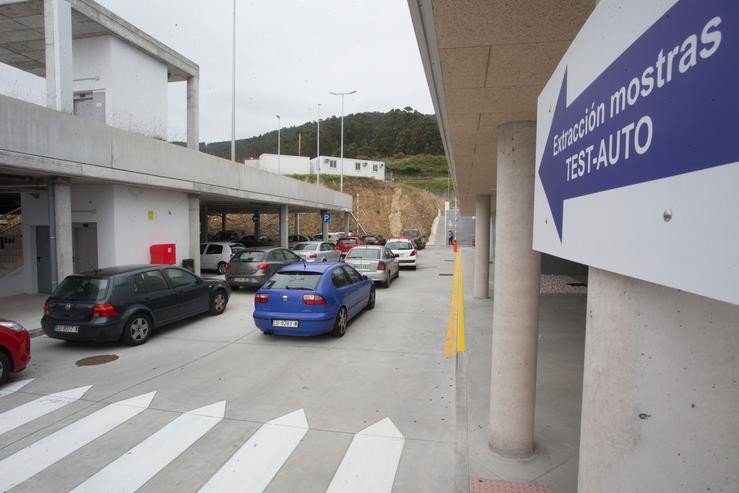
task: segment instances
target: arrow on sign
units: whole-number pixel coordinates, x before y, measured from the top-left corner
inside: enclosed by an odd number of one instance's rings
[[[565,73],[554,111],[552,124],[538,171],[560,240],[563,236],[563,203],[569,199],[728,164],[739,161],[739,38],[739,2],[718,0],[680,0],[628,48],[571,103],[567,105],[567,70]]]

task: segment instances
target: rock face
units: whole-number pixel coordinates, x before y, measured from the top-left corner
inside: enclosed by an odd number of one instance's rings
[[[403,228],[417,228],[422,230],[427,237],[431,231],[431,226],[440,208],[443,208],[443,199],[433,194],[407,185],[368,179],[344,178],[344,192],[353,196],[353,212],[368,234],[380,234],[388,238],[399,235]],[[253,234],[254,229],[250,214],[228,214],[226,224],[226,230],[244,231],[248,234]],[[300,234],[311,235],[320,233],[320,218],[317,214],[300,214]],[[278,214],[262,214],[261,219],[261,234],[266,235],[276,240],[278,236]],[[328,231],[341,231],[343,227],[343,214],[339,212],[332,212],[332,220]],[[210,233],[215,233],[221,230],[221,215],[214,215],[209,218]],[[362,231],[352,218],[350,222],[350,231],[362,235]],[[294,235],[294,214],[289,215],[289,232]]]

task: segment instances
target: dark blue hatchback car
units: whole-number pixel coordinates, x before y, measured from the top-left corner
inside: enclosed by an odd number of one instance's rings
[[[343,263],[297,263],[283,268],[271,277],[255,294],[254,322],[266,334],[299,336],[309,336],[328,333],[340,338],[345,333],[348,321],[365,309],[372,309],[375,304],[375,289],[373,281],[360,274],[352,267]]]

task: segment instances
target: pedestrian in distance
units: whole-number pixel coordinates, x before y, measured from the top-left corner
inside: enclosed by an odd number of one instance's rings
[[[454,232],[450,229],[449,231],[448,229],[448,245],[453,245],[454,236]]]

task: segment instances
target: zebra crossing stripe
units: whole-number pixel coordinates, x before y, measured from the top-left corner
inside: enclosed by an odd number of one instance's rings
[[[327,490],[327,493],[372,493],[391,492],[405,439],[400,432],[388,417],[358,432],[353,439]]]
[[[14,454],[0,461],[0,491],[5,491],[21,483],[131,418],[148,408],[156,392],[153,392],[111,404],[49,435]]]
[[[92,386],[85,386],[45,396],[39,398],[0,414],[0,435],[76,401],[82,397]]]
[[[183,414],[150,436],[71,491],[76,493],[89,492],[93,493],[112,492],[120,493],[136,491],[163,468],[181,454],[219,422],[223,419],[225,410],[225,400]]]
[[[6,396],[16,392],[34,380],[33,378],[30,379],[20,380],[7,385],[0,390],[0,397]]]
[[[237,491],[244,493],[260,493],[267,487],[282,466],[298,445],[308,431],[308,425],[304,410],[300,409],[268,422],[259,428],[249,439],[211,478],[199,491],[199,493]]]

